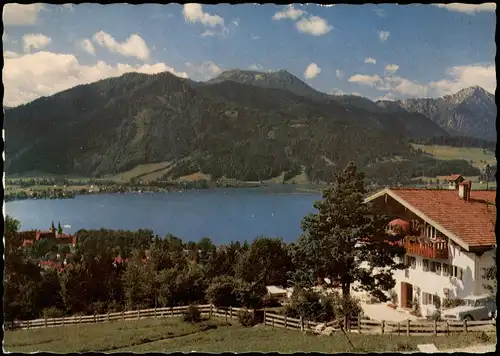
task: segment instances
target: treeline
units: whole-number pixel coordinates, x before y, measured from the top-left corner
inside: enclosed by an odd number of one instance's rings
[[[437,160],[433,158],[424,156],[416,156],[411,159],[378,163],[364,168],[365,173],[367,178],[380,184],[408,184],[412,179],[420,177],[433,177],[449,175],[457,172],[465,176],[477,176],[482,173],[479,169],[470,165],[470,163],[464,160]]]
[[[480,148],[494,152],[496,148],[496,142],[480,138],[471,137],[465,136],[431,136],[433,137],[428,137],[412,138],[410,141],[417,144],[430,145],[442,145],[456,147],[473,147]]]

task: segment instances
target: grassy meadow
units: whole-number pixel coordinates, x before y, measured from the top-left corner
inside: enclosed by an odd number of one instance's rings
[[[294,330],[275,329],[261,325],[253,327],[243,327],[236,321],[228,325],[217,319],[208,320],[198,324],[190,324],[183,322],[181,318],[167,318],[163,319],[144,319],[135,321],[115,322],[80,325],[70,325],[62,327],[27,330],[5,331],[4,345],[5,351],[26,353],[39,351],[68,353],[73,352],[171,352],[175,351],[186,352],[194,351],[203,352],[246,352],[251,351],[270,352],[274,351],[286,353],[299,352],[323,352],[327,353],[342,352],[415,351],[418,344],[433,343],[440,349],[458,348],[487,342],[494,343],[494,339],[487,340],[485,334],[473,333],[448,336],[413,336],[348,334],[355,348],[354,350],[343,333],[338,332],[330,336],[318,336]]]
[[[482,169],[485,165],[487,163],[491,165],[496,165],[496,160],[495,153],[481,148],[467,147],[458,147],[435,145],[431,145],[411,144],[415,149],[419,149],[441,160],[454,160],[463,159],[467,161],[472,161],[472,166]]]

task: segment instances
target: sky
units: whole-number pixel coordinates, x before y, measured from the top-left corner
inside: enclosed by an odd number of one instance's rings
[[[154,4],[132,5],[69,4],[59,5],[35,4],[28,5],[8,4],[3,8],[4,106],[14,106],[76,86],[129,72],[155,73],[168,71],[178,76],[198,80],[207,80],[229,69],[272,71],[284,69],[295,75],[317,90],[333,94],[355,94],[373,99],[396,100],[417,97],[437,97],[454,93],[469,86],[478,85],[493,93],[496,87],[495,62],[495,3],[470,4],[355,5],[344,4],[332,5],[251,5],[204,5],[194,4]]]

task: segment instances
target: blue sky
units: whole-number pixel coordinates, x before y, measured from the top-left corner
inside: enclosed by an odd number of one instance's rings
[[[493,92],[496,86],[494,61],[495,4],[484,4],[479,6],[463,4],[440,5],[343,5],[327,6],[298,4],[293,6],[271,5],[102,5],[94,4],[72,5],[23,5],[9,4],[4,7],[3,17],[5,29],[3,39],[5,66],[4,71],[5,105],[15,105],[77,85],[132,71],[151,73],[168,70],[178,75],[196,80],[205,80],[232,68],[268,70],[286,69],[319,90],[330,93],[353,93],[371,98],[398,99],[425,96],[433,97],[453,93],[465,87],[479,85]]]

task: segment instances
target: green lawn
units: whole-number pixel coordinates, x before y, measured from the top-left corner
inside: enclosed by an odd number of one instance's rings
[[[496,165],[496,160],[495,153],[481,148],[465,147],[456,147],[436,145],[428,145],[412,144],[413,148],[418,148],[440,160],[454,160],[463,159],[467,161],[472,161],[472,165],[480,169],[484,168],[485,164]]]
[[[346,352],[409,351],[416,350],[416,345],[424,343],[434,343],[440,349],[456,348],[489,342],[475,332],[466,335],[442,336],[422,336],[370,335],[348,334],[355,347],[354,351],[343,333],[339,332],[331,336],[317,336],[294,330],[275,329],[259,325],[255,327],[246,328],[233,321],[233,325],[229,326],[216,319],[193,325],[185,323],[179,318],[167,318],[158,320],[153,319],[60,327],[29,330],[6,331],[4,345],[6,352],[34,352],[38,351],[57,352],[85,352],[89,351],[104,352],[171,352],[176,351],[187,352],[191,351],[208,352],[242,352],[253,351],[270,352],[274,351],[286,353],[302,351],[307,352]],[[489,343],[496,342],[493,338]]]

